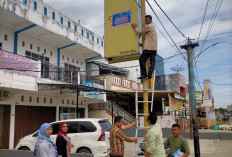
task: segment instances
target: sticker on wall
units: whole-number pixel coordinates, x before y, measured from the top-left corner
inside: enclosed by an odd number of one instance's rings
[[[130,10],[126,10],[128,11],[120,12],[121,13],[112,14],[112,27],[116,27],[125,25],[133,23],[132,22],[132,11]]]

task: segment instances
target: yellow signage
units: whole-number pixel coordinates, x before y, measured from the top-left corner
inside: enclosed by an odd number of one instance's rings
[[[132,28],[131,25],[133,23],[138,23],[138,4],[133,0],[105,0],[105,51],[105,55],[104,57],[111,63],[121,62],[125,61],[138,59],[140,54],[139,55],[138,44],[138,36]]]
[[[172,111],[182,111],[183,107],[183,102],[173,98],[170,96],[169,97],[169,110]]]

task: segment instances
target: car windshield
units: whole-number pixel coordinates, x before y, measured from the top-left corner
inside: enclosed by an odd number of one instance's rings
[[[99,121],[99,123],[101,127],[104,131],[110,131],[110,130],[112,126],[108,121]]]

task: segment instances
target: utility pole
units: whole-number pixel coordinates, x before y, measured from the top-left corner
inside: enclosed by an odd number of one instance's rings
[[[197,43],[191,43],[190,39],[188,37],[188,43],[185,45],[179,46],[183,49],[187,50],[188,58],[188,63],[189,81],[189,87],[190,91],[189,98],[191,106],[191,117],[193,129],[194,141],[194,147],[195,157],[200,157],[200,152],[199,137],[198,128],[196,120],[195,103],[195,92],[194,77],[193,60],[193,48],[200,45]]]

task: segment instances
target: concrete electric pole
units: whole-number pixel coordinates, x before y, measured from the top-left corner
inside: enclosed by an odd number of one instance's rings
[[[193,48],[200,45],[197,43],[191,43],[190,39],[188,37],[188,43],[185,45],[179,46],[183,49],[187,50],[188,58],[188,63],[189,81],[189,87],[190,91],[189,98],[191,106],[191,117],[193,129],[194,141],[194,147],[195,157],[200,157],[200,152],[199,137],[198,128],[196,119],[195,104],[195,93],[194,76],[193,59]]]

